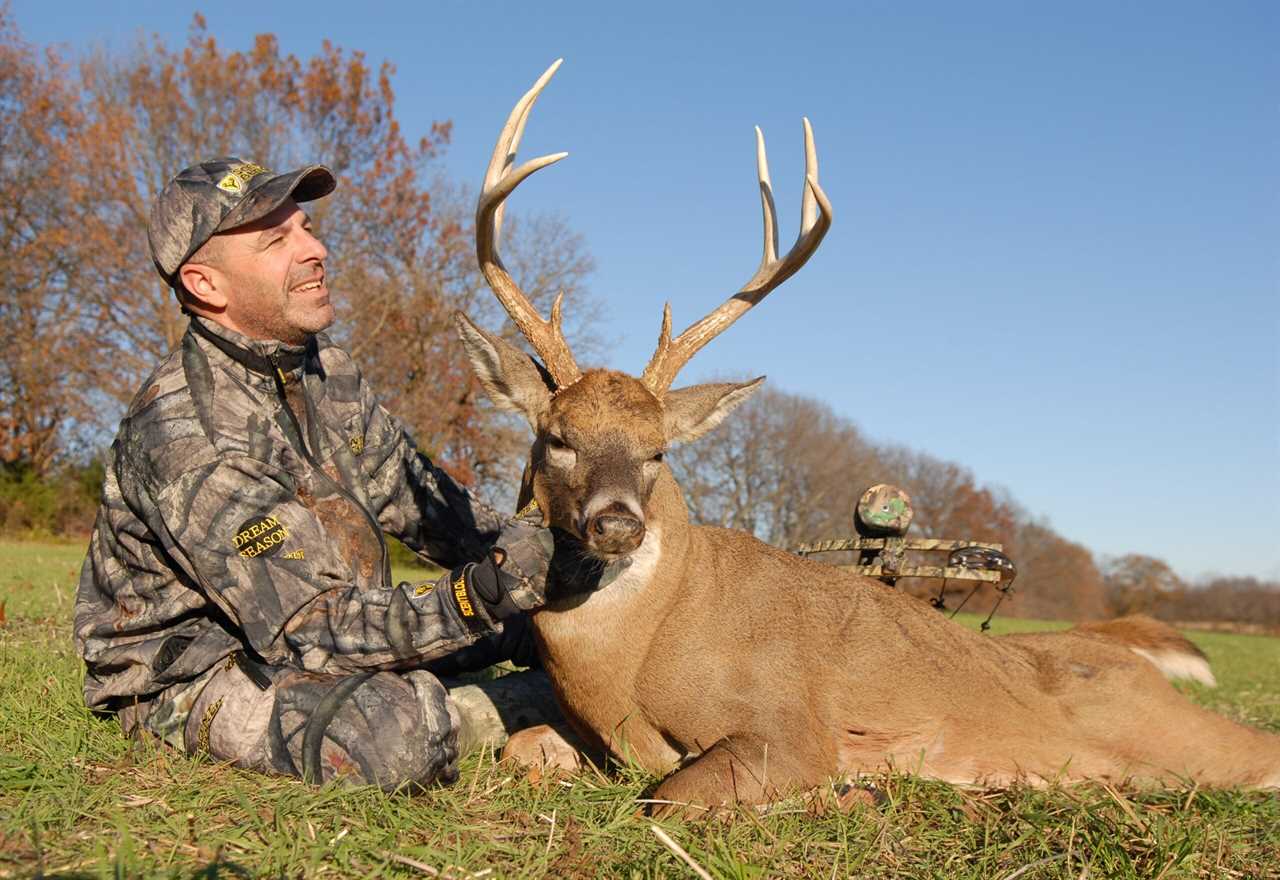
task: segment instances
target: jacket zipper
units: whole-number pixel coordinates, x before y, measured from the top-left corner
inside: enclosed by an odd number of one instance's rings
[[[300,452],[316,473],[330,484],[362,513],[376,536],[381,552],[383,586],[389,588],[391,584],[389,553],[384,534],[372,514],[349,489],[327,474],[309,450],[298,419],[288,402],[285,390],[285,376],[274,353],[268,357],[273,369],[272,373],[278,397],[283,406],[294,432]],[[302,394],[306,393],[304,384]]]

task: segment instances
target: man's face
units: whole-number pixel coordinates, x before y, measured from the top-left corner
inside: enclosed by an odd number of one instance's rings
[[[291,344],[302,344],[308,336],[330,327],[336,315],[326,287],[324,262],[327,256],[326,247],[312,234],[310,218],[291,199],[261,219],[217,236],[217,257],[213,269],[226,302],[224,314],[228,326],[251,338],[279,340]]]

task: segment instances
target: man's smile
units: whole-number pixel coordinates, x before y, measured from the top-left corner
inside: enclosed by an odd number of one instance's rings
[[[304,294],[318,292],[326,292],[324,275],[291,287],[289,292]]]

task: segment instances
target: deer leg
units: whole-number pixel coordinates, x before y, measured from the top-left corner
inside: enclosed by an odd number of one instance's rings
[[[827,775],[819,764],[805,761],[802,757],[770,749],[769,744],[752,737],[725,737],[690,763],[666,778],[656,789],[653,798],[658,802],[652,812],[659,816],[679,814],[691,819],[706,814],[715,808],[735,804],[762,804],[802,789],[812,788],[822,782]]]
[[[1166,784],[1186,777],[1205,787],[1280,788],[1280,736],[1264,730],[1248,727],[1193,704],[1161,679],[1154,682],[1162,691],[1159,697],[1148,699],[1144,717],[1161,719],[1163,730],[1158,738],[1149,737],[1150,725],[1131,720],[1127,726],[1127,754],[1138,761],[1138,767],[1126,768],[1137,777],[1147,777]]]
[[[511,735],[502,752],[502,761],[509,761],[542,774],[559,772],[576,773],[589,763],[602,768],[607,756],[603,750],[592,746],[579,736],[568,724],[562,722],[557,724],[543,724],[521,730]]]

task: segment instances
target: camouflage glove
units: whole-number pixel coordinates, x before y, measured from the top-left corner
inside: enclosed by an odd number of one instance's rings
[[[527,579],[515,573],[520,570],[516,564],[511,562],[503,549],[494,547],[482,562],[470,563],[451,573],[451,581],[456,585],[459,578],[463,579],[469,592],[481,603],[492,619],[502,621],[543,604],[542,592],[527,587]],[[545,573],[538,579],[545,583]]]
[[[531,503],[519,514],[507,522],[494,545],[483,560],[465,565],[451,572],[449,581],[456,596],[463,588],[480,603],[491,618],[500,621],[542,606],[545,602],[547,574],[554,548],[552,534],[542,523],[542,513],[535,503]]]

